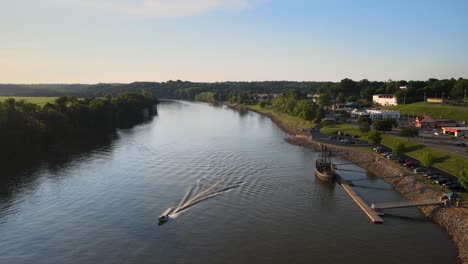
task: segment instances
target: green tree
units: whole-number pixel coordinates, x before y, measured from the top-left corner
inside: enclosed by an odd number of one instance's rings
[[[400,154],[404,152],[405,148],[405,144],[400,142],[396,144],[393,149],[392,152],[396,154]]]
[[[432,166],[435,162],[435,158],[433,154],[431,152],[427,151],[423,151],[421,157],[421,163],[424,167],[428,167]]]
[[[376,145],[380,144],[382,140],[382,136],[381,133],[374,129],[368,133],[368,138],[370,143]]]
[[[257,104],[262,108],[264,108],[267,104],[267,102],[265,101],[261,101]]]
[[[392,118],[387,118],[383,120],[374,121],[373,123],[374,129],[385,132],[386,131],[391,131],[392,129],[392,127],[396,127],[397,126],[397,122],[396,119]]]
[[[468,90],[468,79],[461,79],[463,80],[458,80],[457,82],[451,90],[450,95],[451,97],[458,98],[463,98],[465,90]]]
[[[322,119],[326,117],[326,113],[324,108],[322,107],[318,107],[317,113],[317,117],[314,122],[315,123],[319,123],[323,120]]]
[[[331,96],[329,94],[323,93],[321,94],[320,95],[318,100],[318,104],[323,107],[324,106],[330,106],[331,104]]]
[[[369,132],[371,128],[370,127],[371,122],[372,124],[372,120],[368,117],[363,116],[359,116],[358,119],[359,130],[364,133],[365,133]]]
[[[463,188],[468,189],[468,168],[465,168],[460,171],[460,175],[458,179],[458,180],[460,184]]]
[[[416,128],[402,128],[400,132],[400,135],[406,137],[414,137],[418,135],[419,134],[419,130]]]

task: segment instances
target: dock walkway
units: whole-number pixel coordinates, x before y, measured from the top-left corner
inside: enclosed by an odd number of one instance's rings
[[[371,205],[371,208],[377,211],[379,210],[386,209],[398,208],[413,207],[422,206],[435,205],[444,204],[444,201],[439,199],[434,199],[436,200],[417,201],[413,201],[393,202],[374,204]]]
[[[348,194],[364,212],[370,219],[373,223],[383,223],[383,219],[379,216],[377,212],[371,209],[357,194],[345,180],[343,180],[339,174],[336,174],[335,177],[336,179],[343,188]]]

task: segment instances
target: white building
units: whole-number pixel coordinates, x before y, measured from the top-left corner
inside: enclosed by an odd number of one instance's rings
[[[312,94],[314,95],[310,94],[308,94],[306,95],[307,99],[311,100],[316,103],[317,103],[320,96],[319,94]]]
[[[386,105],[397,105],[397,101],[396,97],[392,94],[379,94],[377,95],[373,95],[373,103],[385,106]]]
[[[370,118],[373,120],[379,120],[387,118],[394,118],[398,120],[400,117],[400,113],[399,111],[389,110],[384,110],[366,109],[368,110],[364,110],[358,111],[359,110],[354,110],[351,112],[351,116],[354,117],[365,116]]]

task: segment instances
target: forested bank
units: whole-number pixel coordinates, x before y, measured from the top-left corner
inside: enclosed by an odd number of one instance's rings
[[[0,84],[0,96],[56,96],[94,97],[115,96],[123,92],[148,91],[158,98],[190,100],[196,100],[196,96],[203,93],[209,93],[218,101],[226,101],[246,103],[254,99],[257,94],[283,94],[292,89],[305,93],[325,95],[325,97],[341,102],[359,101],[363,103],[371,102],[373,94],[395,94],[400,103],[422,102],[426,98],[435,97],[448,99],[455,102],[463,100],[464,94],[468,86],[468,80],[463,78],[455,79],[446,79],[440,80],[433,78],[423,81],[390,80],[386,81],[370,81],[366,79],[356,81],[347,78],[337,82],[303,82],[281,81],[249,82],[235,82],[201,83],[184,81],[150,82],[136,82],[128,84],[96,84],[92,85],[74,84],[48,84],[28,85]]]
[[[74,97],[60,97],[53,103],[48,103],[41,107],[35,104],[29,103],[22,100],[8,99],[0,103],[0,163],[11,164],[22,162],[20,160],[42,155],[52,145],[68,144],[78,141],[91,141],[113,133],[116,128],[127,128],[143,121],[156,113],[157,99],[149,93],[141,92],[137,93],[126,93],[116,97],[92,98],[78,99]]]

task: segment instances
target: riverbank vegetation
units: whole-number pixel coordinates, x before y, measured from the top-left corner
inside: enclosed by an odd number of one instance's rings
[[[197,94],[195,97],[195,101],[201,102],[214,103],[218,101],[218,97],[217,93],[209,92],[202,92],[204,93]]]
[[[48,146],[73,142],[80,139],[91,140],[111,133],[117,128],[128,128],[142,121],[146,118],[156,113],[155,106],[158,102],[150,93],[126,93],[114,98],[109,97],[101,98],[91,98],[79,99],[72,97],[59,97],[52,103],[47,103],[42,106],[22,100],[17,100],[13,98],[7,99],[0,103],[0,156],[2,162],[15,162],[18,157],[24,158],[28,156],[40,155]]]
[[[316,123],[310,122],[307,121],[298,117],[293,116],[285,114],[278,112],[271,108],[262,108],[261,106],[257,105],[247,105],[246,107],[260,113],[273,116],[281,122],[285,124],[292,129],[293,129],[299,132],[303,130],[304,129],[309,130],[317,125]]]

